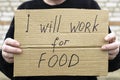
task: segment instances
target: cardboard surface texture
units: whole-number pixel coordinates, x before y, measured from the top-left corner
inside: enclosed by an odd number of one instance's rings
[[[108,56],[107,52],[103,51],[101,51],[101,46],[105,44],[104,38],[108,33],[108,12],[104,10],[98,10],[68,9],[45,9],[40,10],[17,10],[15,14],[15,39],[19,41],[21,44],[21,48],[23,49],[23,53],[19,55],[14,55],[14,76],[66,76],[64,75],[73,76],[96,76],[107,75],[108,69]]]

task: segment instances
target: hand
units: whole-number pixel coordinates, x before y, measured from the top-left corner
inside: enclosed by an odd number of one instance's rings
[[[12,55],[17,54],[23,53],[22,52],[22,50],[20,48],[20,43],[17,41],[13,39],[9,38],[7,38],[4,42],[2,48],[2,55],[5,61],[9,63],[13,63],[14,61],[14,56]]]
[[[103,49],[101,50],[108,51],[109,56],[109,60],[112,60],[118,55],[119,51],[119,46],[120,46],[118,42],[114,33],[112,33],[108,34],[105,38],[105,42],[106,40],[109,44],[104,45],[100,48]]]

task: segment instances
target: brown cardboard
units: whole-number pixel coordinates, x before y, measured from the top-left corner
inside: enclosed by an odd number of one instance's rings
[[[23,53],[20,55],[15,55],[14,58],[14,76],[63,76],[67,75],[72,76],[94,76],[107,75],[108,67],[108,57],[107,52],[103,51],[101,51],[101,46],[105,44],[104,37],[107,35],[108,31],[108,12],[103,10],[90,10],[70,9],[45,9],[40,10],[17,10],[15,14],[15,39],[19,41],[21,44],[21,48],[23,49]]]

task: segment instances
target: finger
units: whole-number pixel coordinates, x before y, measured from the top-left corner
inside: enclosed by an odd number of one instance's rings
[[[101,49],[104,50],[108,50],[106,51],[110,50],[113,50],[119,48],[119,43],[117,42],[113,42],[115,43],[111,43],[109,44],[103,45]]]
[[[15,47],[19,47],[20,45],[21,44],[17,41],[13,39],[9,38],[7,38],[4,43],[7,45],[9,45]]]
[[[109,55],[109,60],[113,60],[117,55]]]
[[[22,53],[22,50],[20,48],[12,47],[7,45],[3,45],[2,48],[3,51],[9,53],[17,53],[15,54],[19,53]]]
[[[14,59],[5,59],[5,61],[9,63],[13,63],[14,61]]]
[[[108,54],[111,55],[117,55],[119,51],[119,48],[116,48],[118,49],[108,51]]]
[[[13,59],[13,57],[14,57],[12,53],[10,53],[2,52],[3,57],[9,59]]]
[[[14,58],[13,54],[4,52],[2,52],[2,55],[5,61],[9,63],[13,63],[14,59]]]
[[[105,41],[110,42],[110,43],[115,42],[116,38],[115,34],[113,33],[108,34],[105,38]]]

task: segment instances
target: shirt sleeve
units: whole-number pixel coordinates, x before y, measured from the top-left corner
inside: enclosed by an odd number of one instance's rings
[[[88,4],[90,7],[90,9],[101,9],[98,3],[94,0],[90,0],[90,3]]]

